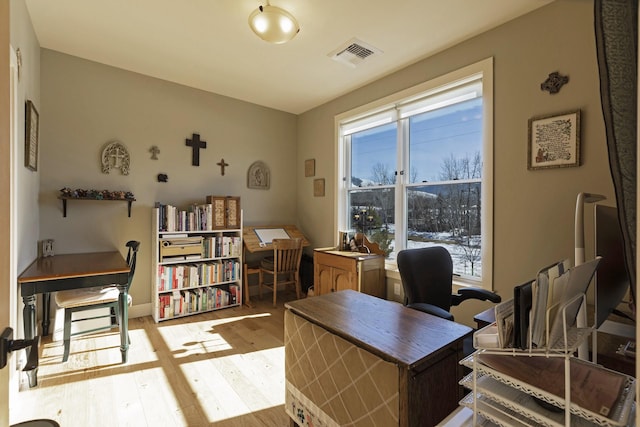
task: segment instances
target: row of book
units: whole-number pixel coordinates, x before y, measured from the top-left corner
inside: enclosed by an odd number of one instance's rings
[[[239,285],[234,284],[222,287],[215,287],[201,288],[190,290],[175,290],[171,293],[165,294],[159,296],[159,315],[160,319],[164,319],[211,310],[237,304],[239,303],[240,290]]]
[[[224,257],[239,257],[242,247],[242,241],[240,236],[213,236],[211,237],[205,237],[202,242],[203,246],[203,254],[205,258]]]
[[[203,204],[194,204],[189,206],[188,210],[180,210],[174,206],[166,204],[162,204],[157,202],[155,206],[159,211],[158,231],[165,232],[194,231],[209,231],[214,229],[213,224],[213,205],[209,203]]]
[[[242,273],[240,263],[235,260],[222,260],[213,262],[191,264],[171,265],[158,265],[158,291],[169,291],[227,282],[240,279]]]

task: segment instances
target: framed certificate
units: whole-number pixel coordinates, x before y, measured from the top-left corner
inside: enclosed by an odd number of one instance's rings
[[[528,154],[528,170],[550,168],[580,166],[580,110],[565,113],[531,118],[528,125],[529,129]]]

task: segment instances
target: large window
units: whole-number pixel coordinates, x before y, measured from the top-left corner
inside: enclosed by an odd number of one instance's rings
[[[363,232],[387,252],[390,262],[402,249],[436,245],[445,246],[452,255],[457,281],[491,288],[492,274],[492,204],[493,149],[492,60],[488,59],[340,116],[337,120],[340,160],[340,175],[338,226],[341,231],[348,230]]]

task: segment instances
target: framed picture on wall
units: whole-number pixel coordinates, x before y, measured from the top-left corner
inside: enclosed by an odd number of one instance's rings
[[[25,166],[32,171],[37,171],[38,148],[39,132],[39,115],[35,106],[31,100],[27,100],[26,104],[25,121]]]
[[[310,177],[315,176],[315,159],[309,159],[305,160],[305,177]]]
[[[315,179],[314,182],[314,196],[317,197],[324,197],[325,195],[325,181],[324,177],[319,179]]]
[[[580,166],[580,110],[565,113],[536,117],[529,119],[528,131],[529,135],[528,144],[528,170],[550,168]]]

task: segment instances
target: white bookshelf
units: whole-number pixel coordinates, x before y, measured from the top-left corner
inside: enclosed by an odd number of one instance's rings
[[[161,228],[160,209],[155,207],[152,211],[152,255],[151,270],[152,284],[151,288],[152,314],[154,321],[158,322],[231,307],[242,306],[242,219],[239,228],[221,229],[209,229],[205,223],[202,227],[174,225],[169,231]],[[163,247],[175,248],[169,255]],[[198,240],[202,240],[200,244],[194,244]]]

